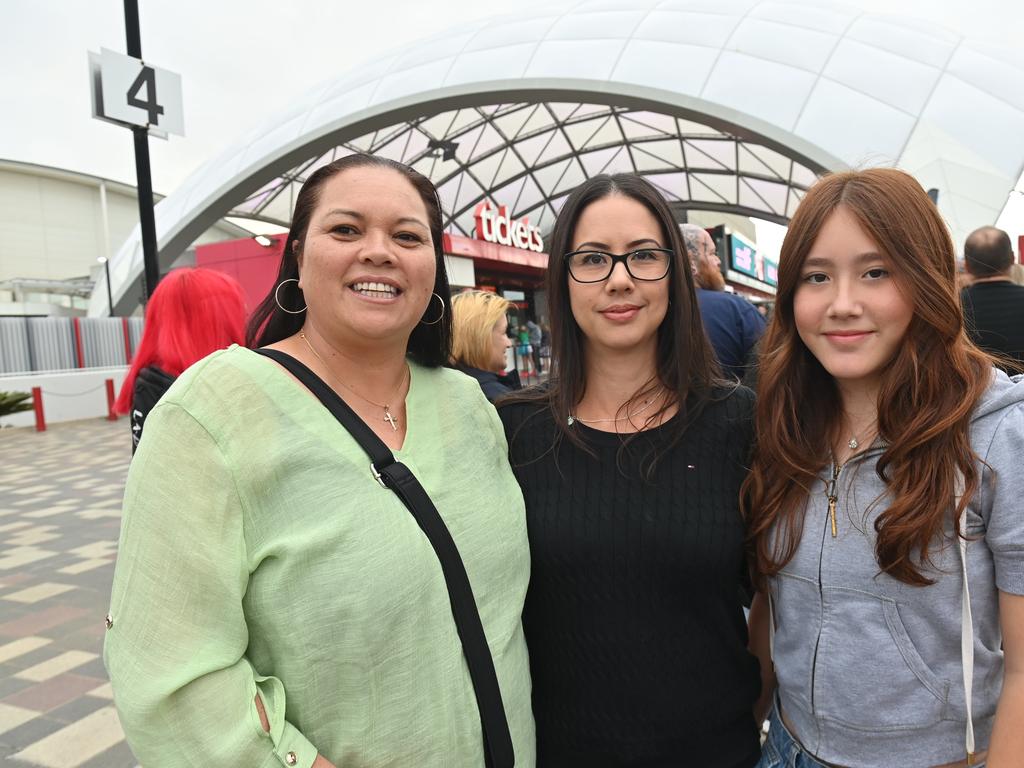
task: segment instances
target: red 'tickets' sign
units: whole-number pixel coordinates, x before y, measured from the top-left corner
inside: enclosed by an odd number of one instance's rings
[[[534,225],[530,225],[526,217],[520,220],[512,220],[508,213],[507,206],[496,207],[489,201],[484,201],[477,206],[474,213],[476,224],[476,238],[489,242],[542,253],[544,246],[540,229]]]

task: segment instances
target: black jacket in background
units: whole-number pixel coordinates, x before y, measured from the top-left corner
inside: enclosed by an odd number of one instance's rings
[[[147,366],[140,371],[135,382],[130,416],[132,436],[132,447],[133,455],[140,441],[145,420],[148,414],[171,385],[176,378],[154,366]]]
[[[961,295],[967,331],[973,341],[984,350],[1005,356],[1019,363],[1024,363],[1024,288],[1008,281],[1002,281],[977,283],[964,289]],[[999,366],[1011,374],[1018,372],[1000,361]]]
[[[502,375],[492,372],[457,364],[455,369],[476,379],[488,400],[493,403],[497,398],[514,390],[522,388],[517,370],[513,370],[506,374]]]

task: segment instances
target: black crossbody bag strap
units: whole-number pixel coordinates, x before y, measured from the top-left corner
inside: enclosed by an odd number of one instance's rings
[[[407,507],[430,542],[439,560],[448,590],[451,608],[473,685],[482,727],[486,768],[512,768],[515,762],[513,746],[493,663],[469,580],[455,542],[426,491],[407,467],[396,460],[391,451],[342,399],[304,364],[288,354],[272,349],[255,350],[280,364],[308,388],[348,431],[371,459],[369,470],[381,485],[393,491]]]

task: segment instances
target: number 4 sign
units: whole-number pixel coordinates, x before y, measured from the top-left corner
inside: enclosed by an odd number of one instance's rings
[[[150,134],[165,139],[169,133],[184,136],[181,79],[177,74],[147,65],[141,60],[101,48],[101,54],[89,53],[94,117],[125,126],[139,126],[147,128]]]

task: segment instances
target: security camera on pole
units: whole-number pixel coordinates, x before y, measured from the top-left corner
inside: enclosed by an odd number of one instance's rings
[[[134,138],[138,197],[145,272],[145,295],[147,299],[155,289],[159,278],[153,197],[148,142],[148,135],[166,139],[169,133],[184,136],[181,79],[177,74],[148,65],[142,60],[138,0],[124,0],[128,56],[104,49],[98,54],[89,52],[92,91],[93,117],[132,129]]]

